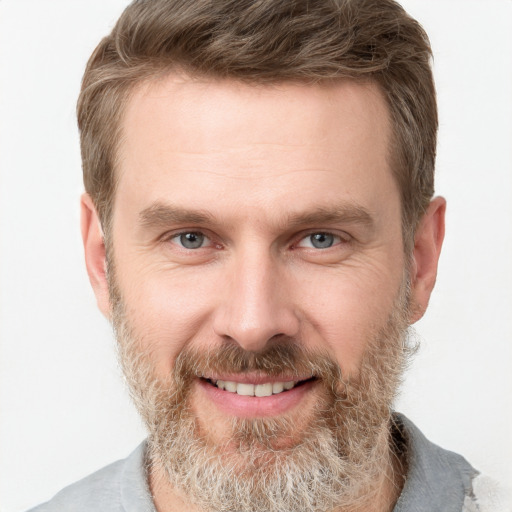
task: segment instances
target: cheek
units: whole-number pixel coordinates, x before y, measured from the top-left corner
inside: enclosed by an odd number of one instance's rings
[[[126,279],[126,286],[123,297],[130,324],[137,337],[151,354],[158,375],[165,376],[171,371],[175,360],[184,347],[198,338],[208,339],[211,335],[208,330],[208,323],[214,295],[214,283],[205,278],[199,279],[191,274],[187,275],[170,272],[149,272],[139,273],[137,279]]]
[[[327,275],[310,275],[308,279],[303,281],[302,292],[301,316],[304,318],[302,335],[306,344],[314,344],[316,349],[326,350],[337,361],[345,375],[357,373],[364,354],[369,343],[386,324],[392,311],[400,288],[401,278],[377,266],[354,271],[345,270]]]

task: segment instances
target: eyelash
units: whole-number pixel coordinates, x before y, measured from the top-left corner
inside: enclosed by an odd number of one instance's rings
[[[209,244],[213,244],[212,238],[207,235],[201,230],[189,230],[176,233],[172,234],[169,236],[165,237],[164,242],[171,242],[176,239],[178,239],[186,235],[198,235],[203,237],[211,243]],[[192,250],[192,251],[205,248],[202,244],[200,247],[194,248],[190,248],[184,247],[183,243],[173,242],[177,245],[184,250]],[[220,248],[220,243],[216,245]]]
[[[338,234],[328,231],[311,231],[300,238],[298,243],[293,245],[296,247],[303,247],[309,249],[320,250],[326,250],[339,245],[347,243],[350,241],[349,237],[345,234]],[[301,246],[301,244],[309,239],[313,246],[312,237],[316,235],[326,237],[332,237],[333,240],[332,244],[325,247],[309,247]],[[321,244],[323,242],[320,240],[316,240]]]

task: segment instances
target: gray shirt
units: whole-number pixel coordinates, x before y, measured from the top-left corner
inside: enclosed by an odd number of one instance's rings
[[[394,414],[394,439],[398,448],[404,452],[408,463],[408,473],[404,487],[393,512],[471,512],[480,510],[474,497],[472,481],[479,474],[462,456],[443,449],[428,441],[416,426],[402,415]],[[65,488],[50,501],[35,508],[30,512],[156,512],[147,484],[145,465],[145,443],[141,443],[134,452],[125,459],[116,462]]]

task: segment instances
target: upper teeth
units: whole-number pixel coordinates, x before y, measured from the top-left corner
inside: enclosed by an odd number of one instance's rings
[[[216,380],[216,386],[220,389],[246,396],[266,397],[274,394],[278,394],[286,390],[292,389],[297,384],[294,381],[257,384],[241,383],[230,381]]]

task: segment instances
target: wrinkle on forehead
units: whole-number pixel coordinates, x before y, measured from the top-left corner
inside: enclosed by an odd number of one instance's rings
[[[241,182],[252,182],[264,180],[273,180],[292,175],[297,175],[301,173],[334,173],[337,171],[329,169],[307,168],[296,169],[292,168],[288,169],[280,170],[270,167],[265,171],[261,169],[255,169],[248,167],[240,167],[240,169],[227,171],[220,169],[219,170],[198,168],[194,167],[187,171],[195,174],[200,175],[222,178],[226,180],[233,180]]]

